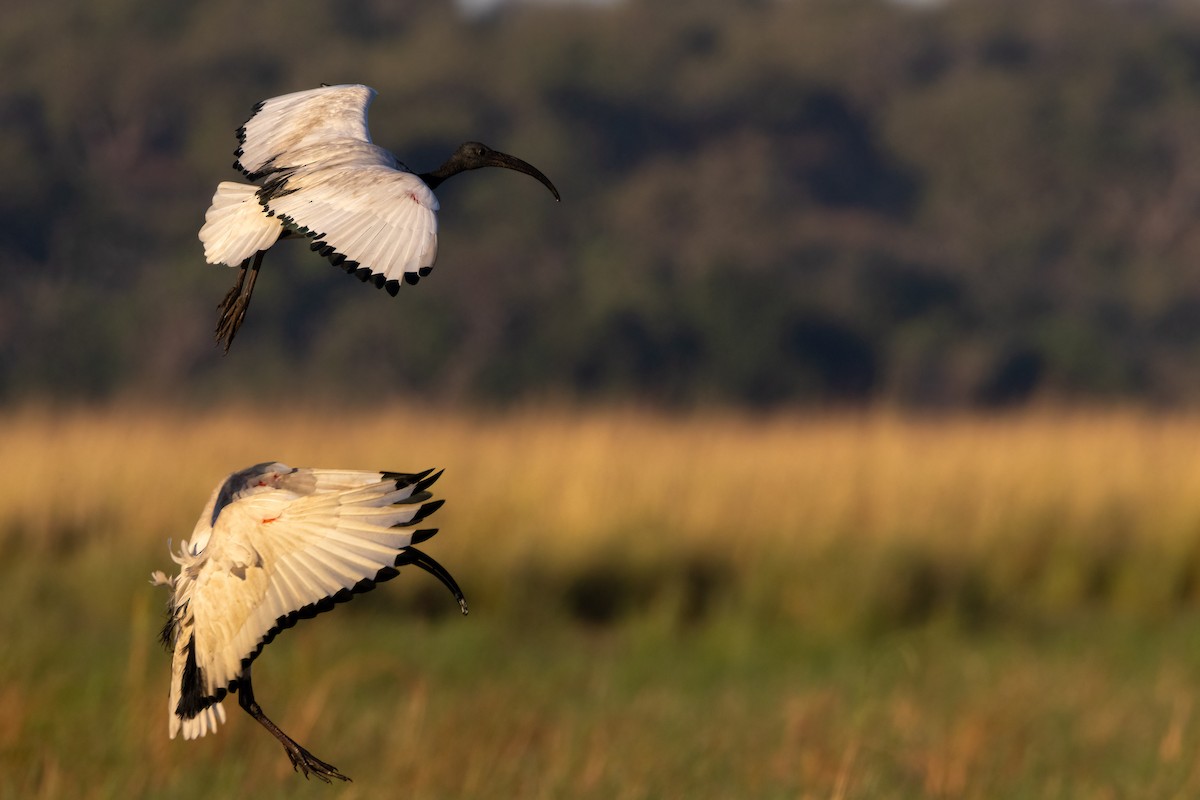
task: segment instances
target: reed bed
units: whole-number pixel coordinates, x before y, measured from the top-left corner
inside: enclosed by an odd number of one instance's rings
[[[223,408],[204,413],[174,409],[22,410],[0,415],[0,478],[6,488],[0,503],[0,546],[47,552],[96,545],[163,561],[166,540],[185,538],[213,486],[230,471],[268,459],[298,465],[407,470],[436,466],[447,470],[438,488],[449,504],[436,517],[444,532],[429,548],[479,580],[484,590],[511,596],[513,575],[536,582],[564,574],[624,571],[648,582],[655,570],[726,587],[784,613],[806,614],[791,573],[811,580],[835,572],[800,594],[845,594],[840,581],[881,580],[886,604],[889,581],[902,584],[964,579],[989,584],[964,590],[985,594],[1017,589],[1053,603],[1112,597],[1152,607],[1200,593],[1200,417],[1152,415],[1132,410],[916,418],[887,413],[754,416],[714,412],[671,417],[632,409],[574,412],[558,408],[528,408],[507,412],[448,411],[413,403],[377,408]]]
[[[8,639],[0,654],[0,797],[270,796],[553,797],[1032,797],[1193,796],[1200,785],[1197,764],[1200,649],[1200,417],[1125,410],[1034,412],[1009,416],[910,417],[887,412],[754,415],[716,412],[670,416],[636,409],[465,411],[400,403],[374,408],[224,407],[204,412],[174,408],[16,409],[0,414],[0,621]],[[150,569],[168,566],[166,540],[186,538],[212,487],[228,472],[269,458],[297,465],[395,469],[445,468],[438,536],[425,547],[455,573],[473,605],[465,621],[435,583],[416,573],[280,637],[255,667],[260,699],[288,731],[357,780],[333,790],[294,778],[276,744],[235,710],[221,734],[188,744],[166,740],[164,701],[169,661],[154,643],[163,598],[144,581]]]
[[[1063,534],[1088,538],[1099,521],[1116,517],[1138,535],[1164,541],[1195,533],[1200,511],[1200,417],[1159,416],[1133,411],[1034,413],[1014,416],[913,418],[888,413],[749,416],[719,412],[666,416],[635,410],[575,412],[554,408],[489,413],[450,411],[410,404],[376,408],[295,409],[286,407],[222,408],[207,413],[168,409],[53,410],[30,408],[0,414],[0,477],[6,489],[0,506],[4,537],[32,546],[53,545],[60,534],[120,520],[123,538],[149,540],[186,524],[217,481],[234,469],[271,458],[295,464],[406,468],[444,466],[443,492],[450,498],[459,541],[485,537],[498,548],[535,546],[564,554],[650,522],[666,527],[666,543],[747,538],[776,547],[802,550],[847,537],[870,543],[917,539],[949,546],[975,545],[1006,538],[1031,518],[1052,516]]]

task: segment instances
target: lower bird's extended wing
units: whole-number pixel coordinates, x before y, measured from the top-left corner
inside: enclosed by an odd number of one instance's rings
[[[171,737],[182,729],[186,739],[206,735],[224,716],[218,704],[261,650],[280,631],[395,576],[399,565],[413,562],[436,574],[462,599],[451,577],[432,560],[409,547],[431,537],[437,530],[418,527],[421,521],[443,504],[426,490],[441,474],[430,471],[415,474],[297,469],[268,462],[231,475],[214,493],[191,539],[177,559],[183,568],[174,583],[172,632],[176,663],[170,695]]]

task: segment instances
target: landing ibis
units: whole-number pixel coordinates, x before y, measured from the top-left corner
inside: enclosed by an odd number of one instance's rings
[[[296,770],[324,781],[350,779],[294,741],[266,716],[255,699],[251,678],[252,663],[280,632],[393,578],[403,566],[413,565],[432,574],[450,590],[466,615],[466,602],[454,578],[438,562],[413,546],[437,533],[421,523],[443,504],[427,491],[442,473],[429,470],[419,473],[371,472],[292,468],[278,462],[257,464],[229,475],[213,492],[191,535],[171,557],[180,566],[177,576],[154,571],[150,582],[170,589],[162,641],[173,653],[168,705],[168,734],[193,739],[215,732],[225,720],[223,701],[230,692],[237,693],[239,706],[279,740]]]
[[[268,99],[256,105],[250,118],[237,132],[239,142],[234,167],[253,183],[220,182],[199,233],[208,263],[240,267],[238,280],[219,306],[216,340],[228,350],[245,316],[264,253],[284,236],[307,236],[312,249],[349,273],[396,296],[401,281],[413,284],[431,271],[436,258],[438,201],[433,192],[442,182],[462,172],[487,167],[501,167],[524,173],[543,183],[558,201],[560,193],[544,174],[525,161],[475,142],[465,142],[433,172],[414,174],[390,152],[372,143],[367,124],[367,109],[377,92],[364,84],[321,87]]]

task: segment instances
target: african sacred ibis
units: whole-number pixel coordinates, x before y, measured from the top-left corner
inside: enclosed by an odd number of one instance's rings
[[[150,581],[172,590],[161,641],[174,651],[168,705],[168,735],[194,739],[214,732],[225,717],[222,702],[229,691],[238,693],[239,705],[282,743],[295,769],[329,782],[330,778],[347,779],[336,768],[312,755],[267,718],[255,700],[251,680],[251,664],[279,632],[398,575],[398,567],[414,565],[436,576],[456,597],[463,614],[467,613],[466,601],[451,574],[432,558],[413,547],[437,532],[418,525],[443,504],[427,490],[441,475],[430,470],[414,474],[291,468],[281,463],[262,463],[229,475],[213,492],[191,536],[171,558],[181,567],[178,575],[169,577],[157,570]]]
[[[264,253],[279,239],[294,234],[311,238],[311,247],[348,272],[396,295],[401,279],[411,284],[429,273],[436,259],[438,201],[432,192],[445,180],[461,172],[486,167],[502,167],[531,175],[547,187],[558,201],[559,193],[547,177],[530,164],[476,142],[466,142],[435,171],[415,175],[390,152],[372,143],[365,116],[376,91],[364,85],[326,86],[276,97],[257,104],[251,117],[237,132],[239,142],[234,167],[262,186],[233,182],[220,182],[199,234],[209,263],[241,267],[238,280],[219,306],[216,339],[228,349],[245,315]]]

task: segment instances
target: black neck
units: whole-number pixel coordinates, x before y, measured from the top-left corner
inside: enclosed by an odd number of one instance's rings
[[[434,171],[420,174],[418,176],[431,190],[436,188],[443,182],[449,178],[463,171],[461,168],[454,168],[458,165],[453,164],[453,160],[449,160]]]
[[[432,190],[437,188],[445,179],[445,177],[439,176],[435,173],[422,173],[417,176]]]

